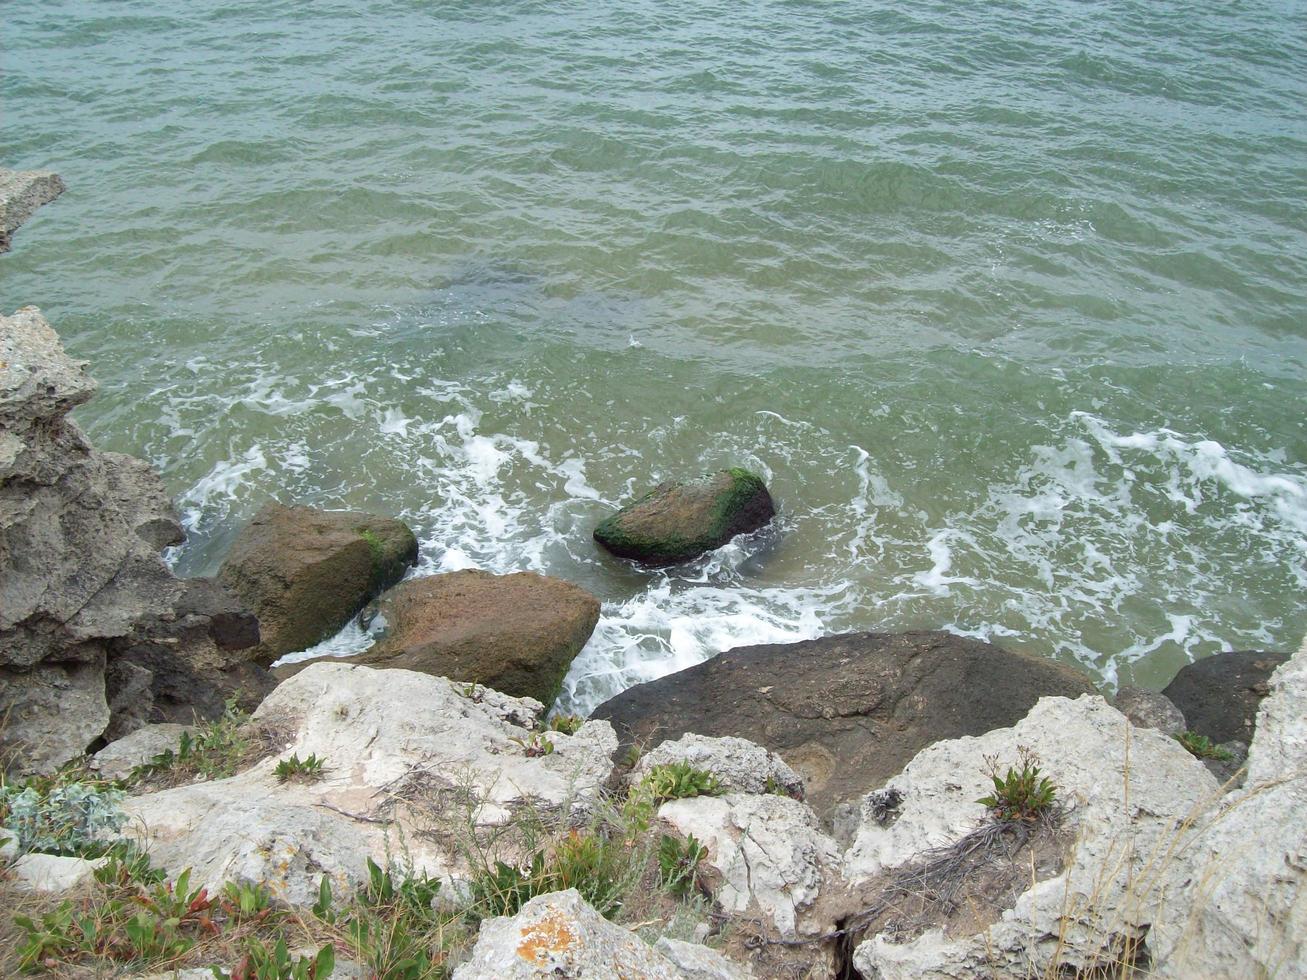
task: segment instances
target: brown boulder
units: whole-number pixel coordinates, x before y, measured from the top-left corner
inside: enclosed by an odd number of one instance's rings
[[[856,799],[899,772],[918,751],[934,742],[1016,724],[1043,695],[1074,697],[1096,690],[1080,672],[1053,660],[1009,651],[990,644],[941,632],[911,632],[902,634],[862,633],[826,637],[811,641],[737,648],[683,671],[632,688],[602,704],[591,717],[611,721],[625,744],[642,743],[647,748],[690,732],[711,736],[739,736],[779,753],[805,779],[808,801],[827,822],[838,804]]]
[[[386,621],[386,632],[374,647],[345,661],[380,668],[401,668],[483,685],[509,695],[531,697],[549,706],[557,696],[567,669],[593,632],[600,613],[600,601],[583,589],[566,581],[527,572],[498,576],[482,571],[469,570],[409,580],[386,593],[377,604],[377,613]]]
[[[219,572],[218,580],[248,605],[258,618],[261,640],[255,659],[267,665],[285,654],[308,648],[340,630],[371,599],[399,580],[417,560],[417,541],[412,531],[399,520],[355,512],[330,512],[303,506],[289,507],[269,501],[239,535]]]

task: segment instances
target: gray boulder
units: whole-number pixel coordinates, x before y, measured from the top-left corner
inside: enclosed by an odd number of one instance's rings
[[[670,565],[689,561],[730,541],[734,536],[756,530],[767,524],[775,514],[774,504],[761,478],[744,469],[732,468],[694,481],[679,483],[665,483],[600,523],[593,532],[594,539],[613,554],[651,566]]]
[[[14,232],[32,216],[37,209],[58,197],[66,188],[58,174],[47,171],[16,171],[0,168],[0,253],[9,251]]]
[[[286,654],[308,648],[340,630],[371,599],[401,579],[417,559],[417,541],[412,531],[398,520],[357,512],[331,512],[305,506],[288,506],[269,501],[239,534],[220,570],[218,580],[249,606],[259,620],[261,640],[254,659],[268,665]]]
[[[860,797],[899,771],[915,753],[936,740],[977,734],[1018,722],[1042,695],[1074,696],[1095,691],[1086,677],[1065,665],[942,632],[912,632],[899,634],[858,633],[796,643],[737,648],[683,671],[630,689],[601,705],[591,717],[612,721],[624,743],[651,747],[690,732],[711,736],[739,736],[777,753],[803,778],[809,804],[829,823],[837,804]]]

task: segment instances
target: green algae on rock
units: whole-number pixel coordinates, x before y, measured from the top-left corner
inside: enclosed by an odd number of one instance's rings
[[[694,481],[661,484],[652,491],[601,522],[593,532],[594,539],[613,554],[652,566],[662,566],[686,562],[725,544],[738,534],[751,532],[766,525],[775,514],[774,504],[761,478],[743,468],[731,468]]]
[[[219,581],[246,602],[258,616],[262,641],[258,659],[267,664],[290,652],[305,649],[339,630],[372,598],[400,580],[417,559],[417,541],[412,531],[399,520],[354,512],[330,512],[302,506],[290,507],[269,501],[239,535],[219,573]]]

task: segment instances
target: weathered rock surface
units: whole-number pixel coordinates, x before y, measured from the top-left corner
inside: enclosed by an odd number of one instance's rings
[[[544,711],[540,703],[411,671],[385,670],[327,662],[312,665],[280,685],[258,708],[253,720],[280,751],[232,777],[179,787],[129,799],[126,808],[132,819],[125,831],[147,845],[155,863],[175,873],[192,866],[194,881],[214,887],[237,878],[266,882],[279,898],[311,905],[323,873],[331,877],[338,892],[360,883],[368,856],[382,865],[391,857],[449,881],[467,879],[460,836],[469,825],[482,829],[502,825],[524,805],[561,821],[583,819],[610,775],[617,738],[606,723],[587,722],[575,735],[548,734],[555,751],[543,756],[527,755],[530,730]],[[314,783],[277,782],[275,763],[294,754],[326,760],[324,779]],[[513,846],[510,834],[489,848]],[[521,856],[506,850],[505,859],[516,862]]]
[[[720,953],[701,944],[661,937],[654,945],[654,950],[672,963],[686,980],[749,980],[753,975],[749,969],[728,959]]]
[[[786,796],[736,793],[718,797],[698,797],[667,802],[659,808],[658,817],[684,837],[692,834],[708,848],[707,861],[721,876],[713,885],[713,896],[729,915],[760,914],[771,922],[779,936],[788,939],[822,933],[834,927],[834,921],[809,914],[825,883],[838,873],[840,855],[838,845],[821,831],[812,809]]]
[[[14,232],[23,224],[42,206],[54,200],[65,190],[65,185],[57,174],[47,171],[16,171],[0,168],[0,252],[9,252]]]
[[[934,741],[1016,724],[1042,695],[1076,696],[1094,689],[1080,673],[1053,661],[1008,651],[996,646],[938,631],[897,634],[859,633],[789,644],[768,645],[733,649],[694,667],[633,688],[602,704],[591,717],[612,721],[623,742],[643,741],[647,746],[691,732],[713,736],[741,736],[778,753],[803,778],[809,804],[828,822],[837,802],[857,798],[898,772],[917,751]]]
[[[147,724],[110,744],[93,755],[89,762],[89,767],[105,779],[124,779],[137,767],[151,761],[157,756],[169,750],[176,750],[183,734],[193,730],[190,726],[172,723]]]
[[[94,450],[67,413],[90,398],[96,387],[81,364],[66,356],[57,336],[37,309],[28,307],[0,320],[0,715],[8,714],[8,725],[0,736],[0,753],[20,772],[47,771],[78,755],[113,724],[116,735],[152,717],[156,675],[113,666],[133,644],[156,641],[168,646],[167,664],[176,669],[188,668],[193,684],[225,682],[193,658],[199,655],[191,640],[173,635],[188,591],[161,561],[160,548],[181,541],[181,530],[159,477],[140,459]],[[200,614],[188,623],[197,634],[207,634],[212,620]]]
[[[1156,976],[1178,979],[1199,976],[1220,980],[1254,976],[1307,976],[1307,726],[1307,640],[1297,654],[1271,676],[1271,694],[1262,701],[1250,750],[1244,790],[1227,797],[1219,811],[1205,815],[1191,849],[1170,869],[1171,899],[1159,907],[1149,939]]]
[[[682,483],[665,483],[603,521],[594,529],[594,539],[613,554],[648,565],[659,566],[685,562],[727,543],[735,536],[756,530],[767,524],[775,514],[774,504],[761,478],[743,469],[733,468],[693,481]]]
[[[1155,729],[1172,736],[1181,734],[1187,730],[1186,720],[1181,712],[1165,695],[1129,686],[1121,687],[1113,701],[1114,706],[1139,727]]]
[[[637,783],[655,766],[682,762],[710,773],[717,778],[724,792],[755,793],[780,793],[799,800],[804,798],[803,781],[777,754],[744,739],[733,737],[713,738],[690,733],[674,741],[665,741],[649,752],[643,754],[627,778],[628,783]]]
[[[46,894],[56,894],[69,891],[89,882],[95,871],[106,859],[87,860],[82,858],[33,853],[29,853],[18,858],[11,867],[11,871],[19,888],[24,891]]]
[[[303,506],[290,507],[269,501],[239,534],[220,570],[218,580],[251,608],[259,620],[261,639],[255,658],[266,665],[289,653],[304,650],[340,630],[371,599],[399,580],[417,560],[417,541],[411,530],[399,520],[355,512],[330,512]]]
[[[971,935],[945,937],[936,929],[905,943],[881,934],[859,945],[854,962],[863,975],[886,978],[952,978],[990,973],[1002,977],[1040,976],[1107,966],[1143,944],[1160,905],[1175,899],[1169,892],[1166,866],[1186,839],[1188,817],[1219,799],[1218,783],[1177,741],[1155,730],[1137,728],[1100,698],[1085,696],[1078,699],[1044,698],[1017,725],[980,736],[937,743],[918,754],[900,775],[886,785],[902,794],[897,819],[885,821],[868,810],[854,844],[845,855],[845,875],[854,884],[911,864],[932,848],[958,840],[987,820],[987,809],[976,801],[991,788],[985,757],[996,757],[1001,768],[1018,763],[1018,746],[1032,747],[1069,811],[1064,819],[1070,842],[1062,872],[1042,875],[993,924]]]
[[[1287,654],[1250,651],[1238,651],[1217,654],[1183,667],[1163,692],[1183,714],[1189,729],[1218,743],[1230,741],[1251,742],[1259,705],[1269,691],[1269,678],[1276,668],[1289,659]]]
[[[521,573],[499,576],[474,569],[405,581],[383,595],[373,608],[387,623],[383,636],[370,649],[339,661],[383,668],[402,668],[485,685],[512,696],[535,698],[549,707],[556,698],[569,665],[592,634],[600,613],[600,601],[582,588],[562,580],[533,573]]]
[[[483,922],[471,957],[454,971],[454,980],[509,980],[546,977],[643,978],[650,980],[685,980],[685,975],[669,960],[651,948],[631,932],[608,921],[584,901],[575,889],[533,897],[515,916],[494,918]]]

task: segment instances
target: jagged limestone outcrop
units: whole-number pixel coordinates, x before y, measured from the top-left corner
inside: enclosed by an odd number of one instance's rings
[[[616,737],[607,723],[588,722],[575,734],[549,733],[550,753],[531,753],[532,729],[544,711],[541,703],[406,670],[386,670],[321,661],[285,681],[261,704],[251,720],[262,729],[272,754],[230,778],[202,782],[130,798],[127,833],[148,847],[154,862],[175,874],[191,866],[194,881],[216,888],[227,880],[265,881],[279,898],[295,904],[312,904],[323,873],[343,892],[359,884],[367,856],[384,865],[394,859],[444,879],[455,892],[467,876],[465,853],[457,846],[464,828],[500,828],[527,807],[535,814],[582,820],[611,774]],[[280,782],[273,772],[278,762],[293,755],[323,759],[326,769],[320,782]],[[521,856],[506,851],[502,856],[513,862]]]
[[[182,541],[181,529],[159,476],[141,459],[95,450],[68,414],[96,391],[83,363],[68,358],[55,332],[36,308],[28,307],[0,320],[0,714],[9,720],[0,737],[0,755],[18,772],[47,771],[83,753],[102,733],[121,734],[151,719],[156,703],[217,705],[238,686],[254,687],[254,699],[267,689],[263,676],[247,671],[238,650],[218,650],[223,619],[195,607],[194,587],[176,579],[161,558],[161,548]]]

